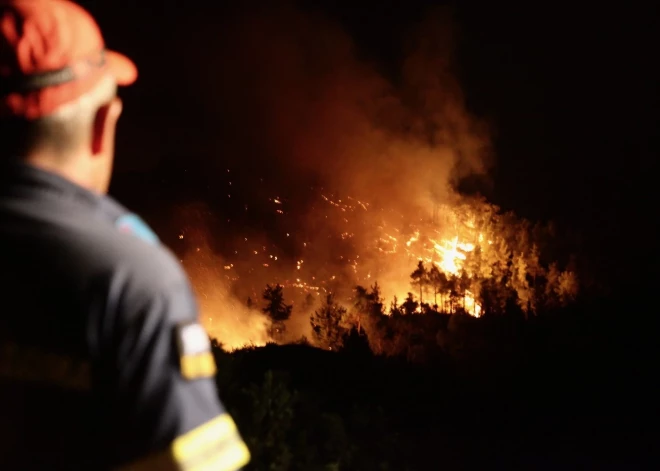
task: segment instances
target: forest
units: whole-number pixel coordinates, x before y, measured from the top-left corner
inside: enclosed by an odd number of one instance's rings
[[[539,279],[534,311],[525,310],[505,283],[484,283],[478,298],[483,307],[478,318],[465,312],[461,276],[446,276],[420,262],[410,275],[411,291],[406,299],[385,304],[378,285],[355,287],[351,302],[345,306],[328,293],[308,315],[312,337],[286,342],[286,322],[293,311],[280,284],[265,286],[259,306],[270,320],[269,344],[226,351],[218,341],[213,342],[219,373],[217,379],[220,396],[233,415],[254,457],[247,470],[400,470],[493,468],[550,469],[598,469],[643,468],[648,462],[654,433],[639,424],[653,395],[646,375],[641,374],[650,363],[645,344],[627,345],[640,326],[621,323],[621,314],[630,304],[592,297],[562,298],[561,284]],[[621,348],[611,348],[614,340]]]

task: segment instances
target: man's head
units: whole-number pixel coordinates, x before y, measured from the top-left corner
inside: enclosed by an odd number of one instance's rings
[[[106,50],[101,34],[94,20],[79,6],[64,0],[0,0],[0,158],[20,157],[31,164],[59,174],[92,190],[105,193],[109,185],[114,155],[115,128],[122,109],[122,103],[116,95],[117,85],[129,85],[136,79],[137,71],[130,60],[116,53]]]

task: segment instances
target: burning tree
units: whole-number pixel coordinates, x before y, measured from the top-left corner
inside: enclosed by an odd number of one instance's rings
[[[418,302],[414,300],[413,294],[409,292],[408,295],[400,307],[403,313],[407,315],[411,315],[415,314],[420,306]]]
[[[428,272],[429,282],[433,290],[434,298],[434,305],[437,310],[437,306],[444,306],[443,299],[443,294],[448,288],[448,280],[446,274],[438,269],[438,267],[434,264]],[[440,305],[438,305],[438,295],[440,295]]]
[[[383,313],[383,300],[381,296],[380,286],[376,282],[369,291],[368,289],[360,285],[356,286],[353,301],[353,309],[355,320],[355,325],[359,333],[361,327],[361,319],[365,316],[367,321],[366,324],[374,324]]]
[[[348,332],[345,326],[347,315],[347,310],[342,305],[337,304],[332,294],[328,294],[324,304],[310,316],[310,323],[312,327],[313,337],[317,345],[323,349],[334,350],[338,349],[342,344],[344,335]]]
[[[384,310],[383,301],[379,284],[375,283],[370,290],[360,285],[356,286],[354,291],[353,302],[353,307],[351,311],[351,322],[358,334],[366,333],[369,340],[369,344],[373,351],[378,353],[382,351],[382,347],[379,340],[378,329],[384,315]]]
[[[429,273],[424,265],[423,261],[419,260],[418,264],[415,270],[411,275],[412,283],[414,286],[418,287],[419,291],[419,300],[420,306],[423,302],[423,292],[430,283],[429,277]]]
[[[262,310],[269,318],[271,322],[269,334],[270,333],[271,338],[275,339],[275,333],[279,338],[285,330],[285,326],[284,322],[290,318],[292,312],[293,306],[284,303],[283,288],[280,284],[274,285],[276,286],[267,285],[263,293],[263,299],[268,303]]]

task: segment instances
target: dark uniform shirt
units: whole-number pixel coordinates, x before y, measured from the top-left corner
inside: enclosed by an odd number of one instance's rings
[[[233,423],[218,400],[214,379],[215,366],[208,337],[197,320],[197,307],[188,281],[176,259],[161,245],[146,224],[110,198],[94,194],[58,176],[18,162],[0,162],[0,445],[0,469],[112,469],[130,464],[129,469],[237,470],[248,461],[248,452]]]

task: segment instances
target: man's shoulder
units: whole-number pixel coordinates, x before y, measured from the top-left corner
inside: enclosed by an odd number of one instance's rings
[[[120,218],[112,227],[107,227],[90,236],[90,241],[103,242],[105,256],[101,261],[107,269],[130,278],[132,282],[140,282],[146,286],[161,288],[187,282],[183,269],[175,255],[155,237],[149,228],[143,223],[136,224],[137,216],[128,213],[125,217]],[[135,224],[135,228],[128,229],[123,225],[131,220],[131,225]]]
[[[102,257],[95,261],[96,285],[92,289],[101,291],[107,295],[110,309],[117,314],[128,316],[127,320],[139,314],[156,308],[169,313],[172,321],[193,318],[196,312],[196,302],[188,279],[180,262],[170,250],[159,242],[119,227],[102,227],[87,234],[89,245],[85,251],[88,255],[91,251],[91,244],[102,248]]]
[[[106,262],[113,271],[122,273],[129,277],[134,282],[139,282],[155,288],[166,288],[186,282],[187,278],[179,261],[167,247],[158,242],[154,243],[146,241],[131,233],[116,231],[107,235],[109,253]]]
[[[182,285],[187,285],[187,277],[179,261],[169,249],[161,243],[150,227],[137,214],[130,212],[109,198],[102,200],[101,217],[93,221],[72,216],[66,224],[65,232],[68,244],[75,252],[75,256],[80,259],[84,270],[89,270],[93,274],[115,284],[130,284],[135,286],[135,290],[148,294],[156,293]]]

